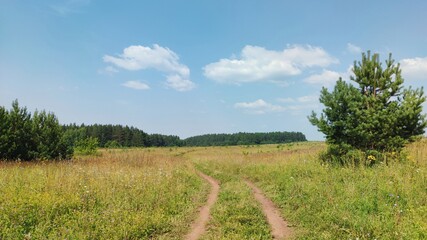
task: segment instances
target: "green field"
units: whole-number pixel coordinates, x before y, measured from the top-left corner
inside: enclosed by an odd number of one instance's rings
[[[268,224],[244,179],[249,179],[259,186],[279,207],[283,216],[291,223],[297,239],[427,239],[427,144],[425,140],[408,146],[409,161],[404,163],[379,164],[371,168],[340,168],[327,165],[318,160],[318,153],[325,149],[324,143],[301,143],[274,145],[223,147],[159,148],[100,150],[99,156],[78,157],[71,161],[27,163],[0,163],[0,239],[182,239],[197,216],[198,208],[203,205],[210,190],[209,184],[197,175],[197,171],[201,171],[221,181],[219,197],[212,210],[206,233],[201,239],[271,239]]]

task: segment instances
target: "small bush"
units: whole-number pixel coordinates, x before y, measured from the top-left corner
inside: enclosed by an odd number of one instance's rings
[[[99,143],[97,138],[96,138],[91,137],[87,138],[79,140],[75,143],[74,150],[75,153],[81,155],[93,155],[97,153],[97,150]]]
[[[106,142],[104,146],[106,148],[121,148],[122,146],[115,140],[111,140],[107,142]]]
[[[370,150],[364,151],[354,148],[349,145],[345,144],[330,144],[325,152],[320,153],[320,157],[321,161],[334,165],[349,166],[373,166],[377,164],[382,163],[387,164],[391,162],[400,162],[408,160],[407,152],[403,151],[397,152],[398,151],[385,152],[387,151],[381,152],[374,150]]]

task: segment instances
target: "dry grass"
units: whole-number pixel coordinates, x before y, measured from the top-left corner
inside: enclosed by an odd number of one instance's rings
[[[0,239],[21,239],[25,238],[42,239],[180,239],[188,230],[191,223],[196,217],[198,207],[204,203],[210,186],[197,176],[194,167],[220,180],[221,188],[218,202],[214,205],[208,231],[203,239],[270,239],[268,227],[260,209],[243,180],[247,178],[255,182],[282,210],[282,214],[295,228],[298,239],[427,239],[427,143],[425,139],[407,147],[409,161],[378,165],[374,167],[340,168],[324,164],[318,160],[318,153],[326,148],[324,143],[301,143],[278,145],[222,147],[174,148],[103,150],[100,156],[79,158],[69,162],[13,163],[0,163]]]
[[[319,152],[325,149],[325,145],[321,143],[309,143],[277,146],[273,145],[249,147],[224,147],[201,149],[189,155],[196,163],[198,168],[225,179],[248,178],[257,183],[263,190],[277,205],[281,207],[283,216],[296,227],[297,238],[308,239],[421,239],[427,238],[427,169],[427,142],[425,139],[410,145],[407,149],[409,162],[395,162],[388,165],[380,164],[374,167],[342,168],[331,166],[320,162],[317,157]],[[219,233],[225,231],[216,229]]]
[[[195,216],[197,207],[203,203],[207,188],[195,173],[192,164],[188,161],[178,156],[176,150],[168,151],[164,149],[133,149],[129,150],[106,150],[96,157],[83,157],[69,162],[39,163],[0,163],[0,239],[21,239],[26,236],[36,239],[52,238],[95,239],[105,239],[174,238],[178,239],[182,236]]]

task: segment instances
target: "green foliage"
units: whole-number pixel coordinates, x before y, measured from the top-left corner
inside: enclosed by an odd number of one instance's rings
[[[33,127],[32,131],[33,133],[33,139],[37,144],[36,152],[39,154],[37,158],[44,159],[57,159],[66,158],[70,156],[72,152],[66,143],[63,138],[63,132],[61,127],[56,116],[52,113],[47,113],[44,111],[40,112],[36,111],[33,116]]]
[[[79,141],[75,142],[74,148],[74,152],[77,154],[82,155],[92,155],[96,154],[99,143],[97,138],[89,137],[88,138],[77,140]]]
[[[70,157],[72,153],[63,140],[63,132],[56,117],[53,113],[40,112],[36,111],[32,117],[25,107],[21,108],[17,100],[12,103],[12,109],[8,112],[4,107],[0,107],[0,159],[11,160],[22,160],[26,161],[38,159],[65,159]]]
[[[371,55],[370,52],[362,55],[362,61],[354,64],[353,71],[355,76],[350,77],[354,85],[344,82],[340,77],[331,93],[324,87],[321,92],[320,102],[326,106],[319,118],[314,111],[309,119],[312,124],[318,127],[319,131],[325,134],[329,148],[324,156],[325,159],[330,158],[330,162],[347,163],[356,156],[376,156],[377,162],[384,160],[386,153],[395,152],[399,153],[406,144],[415,140],[420,135],[424,133],[424,129],[427,125],[426,116],[422,114],[422,105],[426,98],[422,89],[402,88],[403,81],[399,64],[395,64],[390,54],[388,60],[385,61],[385,68],[382,67],[378,54]],[[363,157],[355,162],[372,162],[368,159]],[[363,151],[361,153],[353,151]]]
[[[115,140],[111,140],[107,142],[104,147],[107,148],[121,148],[122,146]]]
[[[177,136],[173,136],[157,134],[148,134],[138,128],[119,125],[110,125],[112,124],[104,125],[97,124],[91,125],[85,125],[83,124],[79,126],[74,124],[63,126],[65,131],[67,140],[70,144],[74,145],[75,142],[89,137],[97,138],[99,141],[99,147],[110,147],[111,141],[115,141],[120,147],[160,147],[181,146],[183,141]]]
[[[221,146],[244,145],[272,144],[277,143],[285,143],[306,141],[305,135],[299,132],[280,132],[258,133],[213,134],[209,134],[192,137],[182,140],[178,136],[157,134],[148,134],[137,128],[118,125],[102,125],[98,124],[90,125],[83,125],[70,124],[62,127],[65,131],[64,137],[69,145],[74,146],[74,142],[90,137],[99,139],[99,147],[111,148],[112,147],[165,147],[188,146]]]
[[[299,132],[270,132],[268,133],[246,133],[224,134],[209,134],[198,136],[191,137],[184,140],[186,146],[223,146],[246,145],[271,144],[279,143],[283,143],[298,142],[307,141],[305,135]]]

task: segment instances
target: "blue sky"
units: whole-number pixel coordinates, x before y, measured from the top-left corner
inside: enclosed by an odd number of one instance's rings
[[[186,137],[208,133],[260,132],[275,131],[301,131],[311,140],[320,140],[324,137],[308,122],[307,117],[312,110],[320,112],[322,106],[317,102],[321,86],[331,88],[340,75],[348,80],[353,62],[361,58],[361,51],[371,50],[379,53],[384,60],[390,52],[401,65],[407,86],[421,87],[427,84],[427,1],[421,1],[227,1],[223,0],[207,1],[108,1],[92,0],[24,1],[2,0],[0,11],[0,105],[8,107],[15,98],[30,110],[43,109],[54,112],[62,123],[94,123],[131,125],[150,133],[171,134]]]

